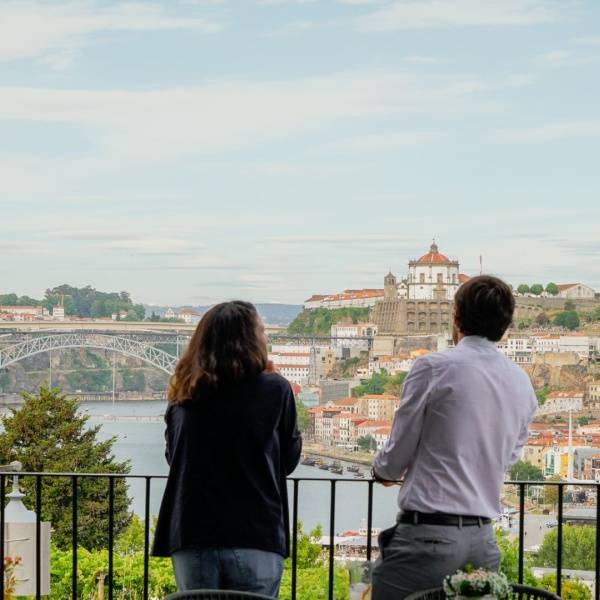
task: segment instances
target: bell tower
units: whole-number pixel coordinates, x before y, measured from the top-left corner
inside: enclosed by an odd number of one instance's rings
[[[397,285],[397,278],[390,272],[384,277],[384,300],[395,300],[398,298]]]

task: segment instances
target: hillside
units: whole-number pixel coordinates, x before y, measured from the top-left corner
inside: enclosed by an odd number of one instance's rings
[[[255,305],[262,319],[269,325],[288,326],[303,309],[301,305],[284,304],[274,303],[257,303]],[[172,308],[176,312],[184,306],[170,306],[144,305],[147,315],[154,313],[162,317],[168,308]],[[212,305],[205,306],[195,306],[191,308],[201,314],[210,309]]]
[[[350,308],[332,309],[319,308],[312,310],[305,310],[298,315],[288,327],[289,334],[304,335],[330,335],[331,325],[342,322],[350,322],[354,323],[365,322],[369,320],[370,312],[370,308]]]

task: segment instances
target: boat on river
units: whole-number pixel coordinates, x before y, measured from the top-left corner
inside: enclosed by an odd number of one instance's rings
[[[314,458],[307,456],[301,462],[302,465],[310,466],[314,466],[317,464],[317,460]]]
[[[359,466],[357,465],[352,464],[352,465],[346,467],[346,470],[351,473],[358,473],[360,470]]]

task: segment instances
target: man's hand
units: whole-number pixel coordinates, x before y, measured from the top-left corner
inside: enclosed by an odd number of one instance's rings
[[[395,485],[399,485],[399,482],[395,481],[392,481],[381,478],[377,473],[373,467],[371,470],[371,475],[374,480],[385,487],[390,487]]]

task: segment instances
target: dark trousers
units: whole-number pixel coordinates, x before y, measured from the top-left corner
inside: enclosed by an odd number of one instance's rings
[[[372,600],[401,600],[411,593],[441,586],[445,577],[470,564],[476,568],[485,568],[497,571],[500,563],[500,554],[491,524],[465,527],[399,523],[396,527],[383,531],[379,538],[381,555],[374,565],[372,576]]]

